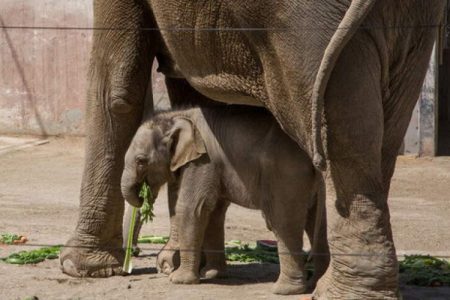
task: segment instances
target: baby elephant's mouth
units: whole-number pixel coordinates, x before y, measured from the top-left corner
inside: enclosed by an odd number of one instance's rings
[[[141,202],[142,203],[147,200],[149,202],[153,200],[153,196],[152,191],[148,182],[146,178],[144,178],[141,182],[136,185],[136,190],[137,188],[136,194],[137,194],[139,199]]]
[[[142,185],[142,183],[137,183],[134,188],[135,195],[137,195],[138,199],[142,201],[144,200],[140,197],[140,192]]]

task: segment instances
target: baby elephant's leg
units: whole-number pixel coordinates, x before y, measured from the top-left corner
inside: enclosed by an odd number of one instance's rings
[[[272,289],[273,293],[285,295],[296,294],[303,294],[306,290],[306,275],[304,267],[305,258],[303,254],[303,233],[306,215],[306,205],[300,205],[307,202],[297,195],[290,202],[291,194],[288,198],[280,199],[274,199],[270,223],[278,242],[278,251],[280,263],[280,272],[279,277]]]
[[[179,249],[178,234],[179,228],[177,225],[175,210],[178,194],[178,181],[168,182],[168,201],[170,221],[170,233],[169,240],[166,244],[161,250],[158,254],[157,259],[157,266],[158,272],[168,275],[178,268],[180,263],[179,259]]]
[[[201,164],[196,165],[184,170],[182,184],[180,187],[176,207],[176,217],[178,230],[178,236],[180,251],[180,267],[171,274],[170,278],[173,283],[193,284],[199,283],[200,277],[199,271],[201,258],[201,252],[206,228],[209,222],[211,213],[215,210],[218,201],[219,181],[219,177],[215,174],[215,170],[209,163]]]
[[[229,202],[221,200],[217,205],[214,211],[211,213],[209,222],[205,234],[203,246],[203,250],[205,254],[206,263],[200,272],[202,277],[209,279],[225,276],[226,270],[226,262],[224,250],[224,225],[226,212],[229,205]]]
[[[311,207],[308,213],[307,221],[306,226],[306,230],[311,246],[313,253],[312,257],[314,266],[314,272],[313,277],[309,280],[308,285],[309,289],[314,289],[318,280],[320,279],[327,269],[329,264],[330,258],[329,248],[327,238],[327,228],[326,211],[324,206],[321,210],[317,208],[321,206],[316,202],[313,207]],[[314,240],[314,236],[316,230],[318,230],[317,235],[317,240]],[[316,224],[316,218],[319,217],[319,224]],[[316,225],[320,227],[318,229],[315,228]],[[318,217],[317,214],[322,214]],[[322,199],[321,201],[326,201]]]
[[[181,284],[195,284],[199,283],[200,279],[199,271],[201,259],[201,248],[203,243],[205,231],[209,220],[210,211],[202,210],[198,216],[195,210],[191,210],[189,209],[179,213],[177,209],[180,230],[179,234],[180,256],[180,267],[172,273],[170,275],[171,282]]]

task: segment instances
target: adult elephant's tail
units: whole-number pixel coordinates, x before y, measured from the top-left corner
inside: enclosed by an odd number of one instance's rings
[[[322,116],[324,104],[324,94],[332,71],[342,50],[358,28],[373,6],[376,0],[353,0],[325,50],[315,81],[313,88],[311,103],[312,107],[312,127],[313,149],[313,162],[315,167],[320,170],[326,170],[326,164],[323,147],[321,131],[322,123]]]

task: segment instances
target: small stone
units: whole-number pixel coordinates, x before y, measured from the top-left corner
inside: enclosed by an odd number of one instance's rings
[[[128,284],[127,289],[131,289],[131,284]]]

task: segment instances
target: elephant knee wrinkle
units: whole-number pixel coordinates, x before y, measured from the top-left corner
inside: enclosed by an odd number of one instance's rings
[[[123,99],[119,99],[121,98],[117,99],[114,99],[111,101],[110,108],[111,111],[116,114],[125,114],[129,113],[133,110],[133,106],[128,102]]]

